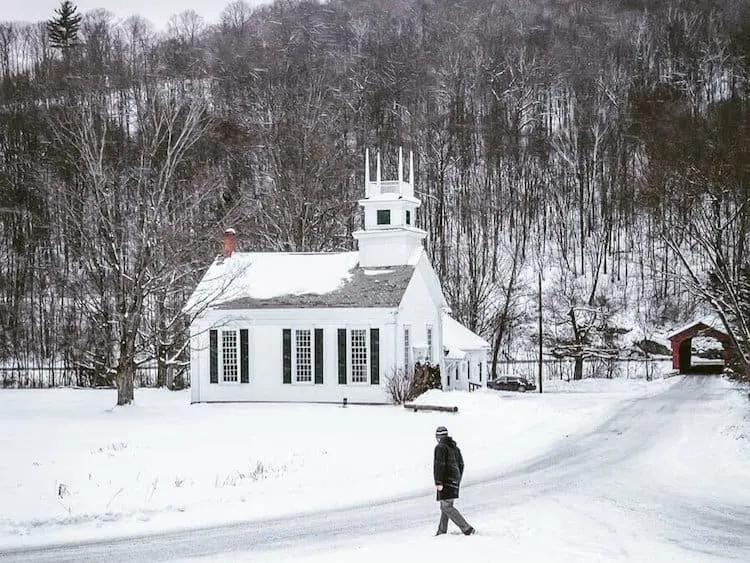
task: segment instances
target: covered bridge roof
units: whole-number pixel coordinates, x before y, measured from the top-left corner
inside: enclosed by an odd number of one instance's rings
[[[701,334],[719,339],[728,338],[729,335],[723,330],[723,325],[717,319],[709,318],[693,321],[685,325],[678,327],[665,335],[670,341],[675,340],[680,340]]]

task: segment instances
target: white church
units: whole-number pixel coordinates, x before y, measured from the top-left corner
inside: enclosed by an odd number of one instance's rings
[[[420,202],[415,196],[413,156],[409,154],[408,173],[405,179],[403,152],[399,150],[397,179],[382,180],[380,155],[376,160],[376,177],[371,179],[369,153],[365,155],[364,198],[359,201],[364,217],[363,229],[353,233],[359,250],[351,252],[325,253],[241,252],[236,249],[235,231],[229,228],[224,235],[224,252],[211,265],[184,308],[195,316],[190,328],[191,402],[301,402],[383,404],[391,401],[386,388],[388,378],[414,368],[416,361],[440,366],[443,390],[472,389],[485,384],[488,343],[452,318],[439,281],[424,249],[425,231],[414,226]]]

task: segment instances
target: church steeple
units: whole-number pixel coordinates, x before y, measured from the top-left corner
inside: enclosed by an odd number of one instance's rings
[[[416,250],[421,248],[427,232],[415,227],[416,211],[421,202],[414,196],[414,177],[413,154],[410,150],[409,159],[408,179],[404,179],[404,166],[403,149],[399,148],[397,176],[395,180],[382,180],[380,152],[376,153],[376,173],[375,180],[371,180],[371,174],[369,150],[365,151],[365,198],[358,201],[364,213],[364,228],[352,234],[358,242],[361,267],[374,267],[411,264],[414,259]]]

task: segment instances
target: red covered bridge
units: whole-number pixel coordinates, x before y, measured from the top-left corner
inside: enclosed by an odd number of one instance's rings
[[[720,373],[729,361],[731,353],[731,341],[729,335],[713,326],[702,321],[695,321],[668,334],[667,336],[671,343],[672,351],[673,368],[681,373]],[[696,337],[705,337],[712,338],[720,342],[723,348],[723,362],[711,362],[694,365],[692,361],[692,340]]]

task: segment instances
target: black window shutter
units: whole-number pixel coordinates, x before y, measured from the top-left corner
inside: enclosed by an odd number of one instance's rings
[[[371,385],[379,385],[379,376],[380,372],[379,357],[379,329],[375,328],[370,330],[370,356],[371,378]]]
[[[291,329],[283,329],[283,384],[291,384],[291,358],[292,354],[291,349]]]
[[[217,330],[210,330],[209,334],[210,338],[210,384],[218,384],[218,335]]]
[[[249,333],[248,329],[240,329],[240,383],[249,383]]]
[[[323,329],[315,329],[314,333],[315,361],[315,384],[323,384]]]
[[[347,379],[346,342],[347,340],[346,329],[338,329],[338,380],[339,384],[347,384]]]

